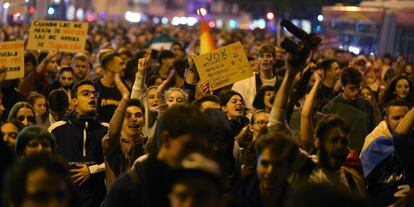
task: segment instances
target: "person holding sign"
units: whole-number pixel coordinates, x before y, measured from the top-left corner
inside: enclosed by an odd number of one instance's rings
[[[235,83],[231,89],[241,94],[245,101],[247,109],[253,109],[252,103],[259,89],[263,86],[273,86],[277,88],[279,82],[276,75],[274,73],[273,66],[275,62],[275,58],[276,52],[274,46],[269,44],[263,44],[259,49],[258,59],[259,61],[259,69],[260,67],[259,73],[256,73],[251,77]]]

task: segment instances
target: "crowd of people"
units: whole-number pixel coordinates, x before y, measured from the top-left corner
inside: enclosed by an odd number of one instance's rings
[[[169,206],[173,207],[194,206],[240,207],[309,206],[414,206],[414,162],[410,154],[414,149],[414,68],[401,56],[356,55],[342,50],[325,48],[311,53],[304,64],[291,64],[292,56],[277,45],[274,35],[265,31],[230,30],[213,30],[213,35],[218,47],[241,41],[253,72],[251,77],[211,92],[208,81],[201,81],[192,58],[198,55],[200,31],[197,27],[155,25],[150,23],[132,24],[120,21],[90,22],[85,51],[78,53],[31,51],[26,49],[24,59],[24,78],[7,80],[5,71],[0,72],[0,100],[1,132],[0,157],[2,206]],[[28,25],[3,25],[0,34],[0,41],[27,40]]]

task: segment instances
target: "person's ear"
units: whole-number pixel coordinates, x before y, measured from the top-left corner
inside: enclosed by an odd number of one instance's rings
[[[70,100],[72,106],[75,107],[77,106],[77,97],[75,97]]]
[[[221,106],[221,110],[225,113],[227,113],[228,112],[227,107],[228,106]]]
[[[160,137],[162,141],[161,143],[161,147],[169,148],[171,146],[171,142],[169,132],[167,131],[163,131],[162,133],[161,131]]]
[[[320,143],[321,145],[320,140],[318,137],[314,137],[313,139],[314,143],[314,147],[317,149],[321,148],[320,147]]]

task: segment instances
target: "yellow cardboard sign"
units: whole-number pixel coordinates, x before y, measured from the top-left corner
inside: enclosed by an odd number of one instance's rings
[[[0,69],[6,71],[6,80],[13,79],[23,78],[24,76],[24,42],[22,41],[11,41],[9,42],[4,42],[0,43]]]
[[[84,52],[85,48],[87,34],[88,28],[88,23],[80,22],[59,21],[43,20],[33,20],[31,23],[27,48],[31,50],[37,50],[48,51],[57,50],[63,52]]]
[[[252,76],[253,72],[248,61],[245,53],[243,47],[240,42],[237,42],[226,46],[212,51],[208,53],[195,57],[194,60],[196,66],[201,80],[209,82],[211,90],[215,90]]]

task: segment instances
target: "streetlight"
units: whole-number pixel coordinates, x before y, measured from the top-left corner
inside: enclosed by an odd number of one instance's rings
[[[266,16],[269,21],[273,20],[274,18],[274,13],[270,12],[268,12]]]
[[[320,13],[317,17],[318,21],[321,22],[324,20],[324,16],[321,14]]]
[[[10,7],[10,3],[9,2],[5,2],[3,5],[4,10],[3,11],[3,23],[6,24],[7,24],[8,9]]]
[[[10,3],[9,2],[5,2],[3,5],[3,7],[6,11],[10,6]]]
[[[207,10],[204,8],[200,8],[197,12],[199,15],[204,16],[207,14]]]

